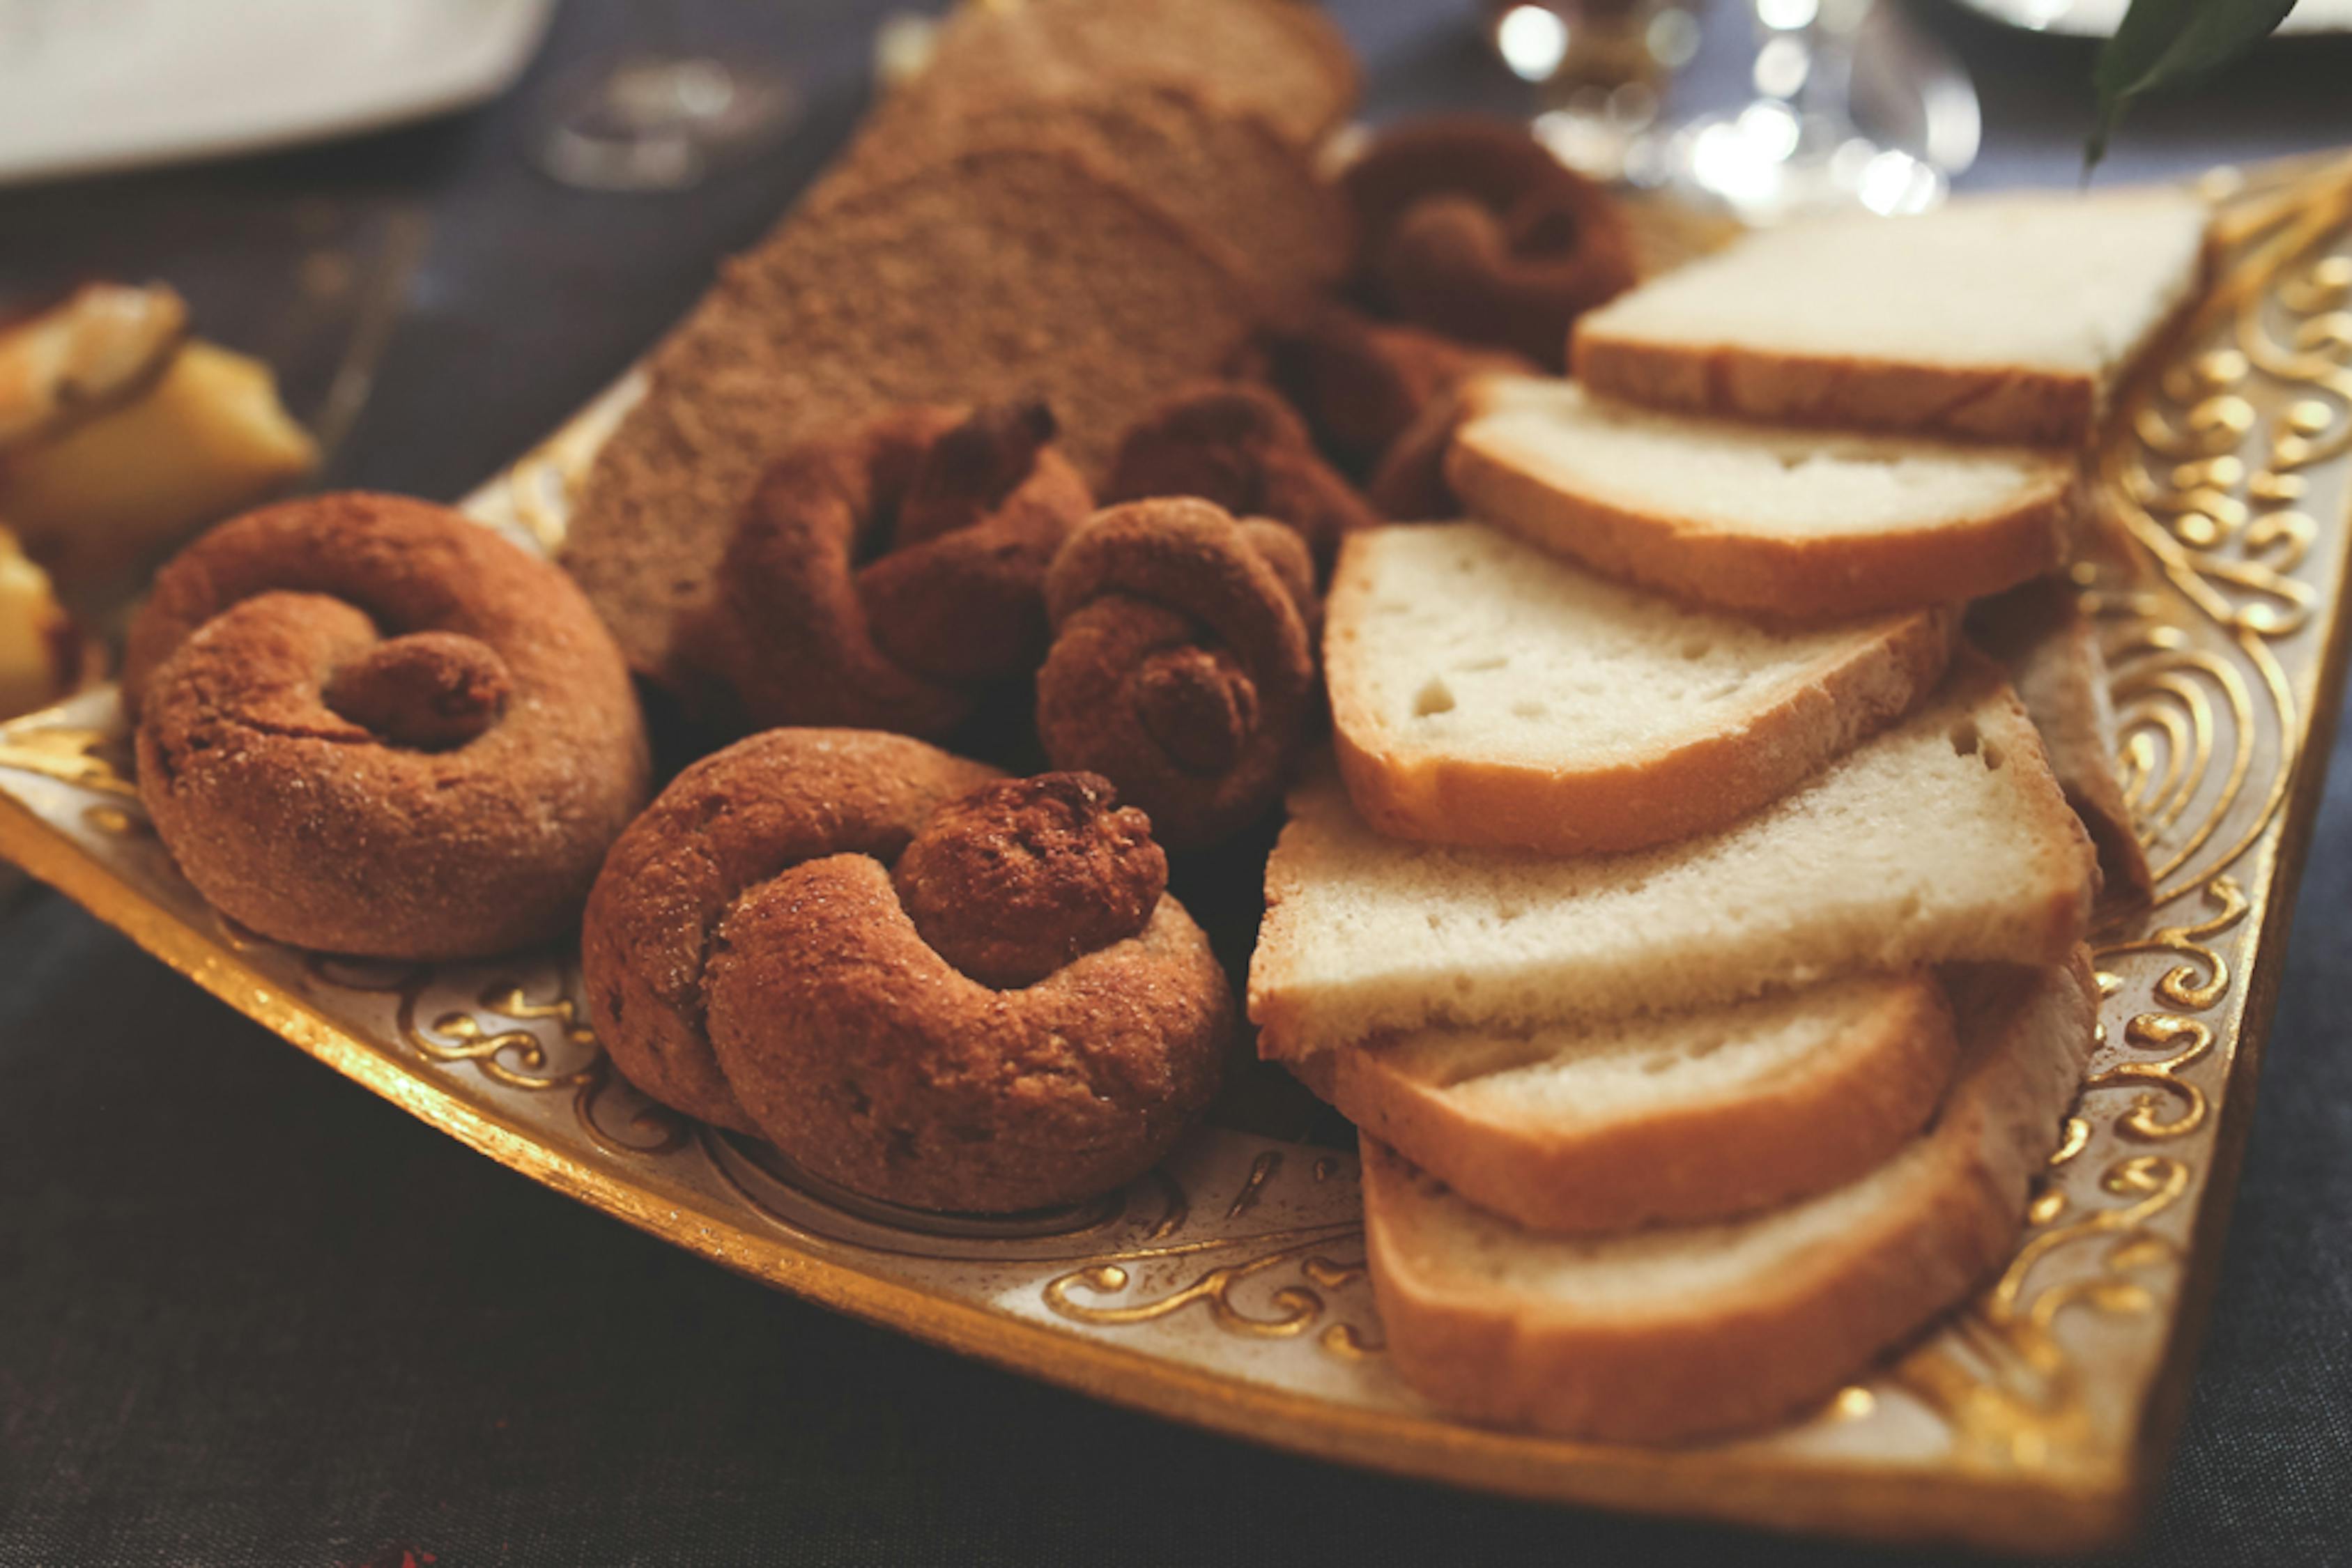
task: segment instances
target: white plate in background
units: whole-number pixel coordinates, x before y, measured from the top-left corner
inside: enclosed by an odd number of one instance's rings
[[[556,0],[0,0],[0,183],[58,177],[262,149],[367,130],[469,106],[499,94],[519,75],[544,36]]]
[[[1963,5],[1993,19],[2026,29],[2066,36],[2103,37],[2112,36],[2128,8],[2128,0],[1960,0]],[[2352,0],[2299,0],[2279,28],[2282,33],[2352,32]]]

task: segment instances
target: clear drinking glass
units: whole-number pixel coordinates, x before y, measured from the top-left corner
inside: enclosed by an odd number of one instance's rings
[[[533,150],[539,166],[558,182],[579,188],[616,191],[673,191],[692,187],[725,158],[780,138],[798,122],[803,110],[803,94],[788,70],[755,60],[724,59],[688,48],[677,5],[665,1],[637,8],[646,19],[641,44],[555,87]]]
[[[1949,192],[1945,173],[1921,156],[1872,141],[1854,123],[1852,93],[1856,36],[1873,12],[1873,0],[1750,0],[1758,48],[1749,72],[1755,98],[1738,109],[1701,118],[1677,129],[1664,150],[1657,173],[1666,183],[1722,200],[1749,221],[1770,221],[1797,213],[1855,205],[1882,214],[1916,213],[1939,204]]]
[[[1974,159],[1978,131],[1976,98],[1962,68],[1896,13],[1867,0],[1746,0],[1755,40],[1748,103],[1675,126],[1659,121],[1662,91],[1699,44],[1698,0],[1484,0],[1487,35],[1507,68],[1538,88],[1544,106],[1533,129],[1566,163],[1595,176],[1675,189],[1687,198],[1725,204],[1748,222],[1769,222],[1800,212],[1855,205],[1883,213],[1916,212],[1938,204],[1948,191],[1948,174]],[[1868,106],[1884,111],[1891,100],[1899,147],[1874,138],[1855,123],[1857,45],[1866,46]]]
[[[1543,106],[1534,123],[1535,133],[1569,164],[1601,178],[1621,178],[1655,127],[1663,89],[1675,72],[1690,60],[1699,42],[1698,22],[1687,5],[1698,0],[1484,0],[1487,37],[1507,69],[1537,88]]]

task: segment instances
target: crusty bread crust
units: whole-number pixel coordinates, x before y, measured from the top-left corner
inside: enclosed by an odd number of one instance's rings
[[[902,90],[927,93],[940,90],[1027,92],[1169,83],[1192,88],[1263,113],[1297,146],[1312,151],[1346,121],[1360,93],[1360,68],[1344,34],[1319,7],[1286,0],[1222,0],[1216,5],[1130,1],[1112,7],[1089,0],[1006,0],[954,8],[946,21],[931,64]]]
[[[1602,573],[1717,605],[1809,620],[1837,619],[1993,594],[2064,564],[2073,520],[2082,501],[2079,479],[2034,487],[2005,508],[1949,524],[1852,534],[1775,537],[1727,531],[1715,523],[1685,516],[1632,511],[1567,488],[1561,480],[1484,441],[1474,412],[1458,428],[1445,460],[1446,481],[1472,513],[1531,542],[1577,560]]]
[[[1364,1140],[1368,1258],[1392,1364],[1423,1394],[1462,1417],[1611,1441],[1670,1442],[1763,1426],[1796,1415],[1964,1297],[2011,1253],[2032,1180],[2049,1154],[2092,1047],[2097,999],[2086,952],[2066,965],[2018,977],[1973,1020],[1968,1062],[1937,1123],[1902,1158],[1913,1162],[1865,1218],[1727,1289],[1685,1295],[1663,1312],[1654,1300],[1629,1308],[1515,1289],[1448,1272],[1418,1226],[1444,1221],[1416,1185],[1429,1181],[1373,1138]]]
[[[1591,391],[1653,406],[1785,423],[1903,432],[2071,448],[2088,446],[2106,411],[2113,389],[2124,385],[2169,342],[2203,299],[2221,255],[2221,238],[2208,231],[2194,282],[2158,326],[2145,336],[2130,363],[2115,366],[2105,378],[2023,367],[1942,366],[1850,355],[1794,353],[1724,344],[1667,343],[1612,336],[1606,316],[1583,318],[1571,328],[1570,374]]]
[[[1231,249],[1230,264],[1253,277],[1275,298],[1287,300],[1336,283],[1354,260],[1353,218],[1337,187],[1318,176],[1308,155],[1262,110],[1180,82],[1146,82],[1078,90],[1037,90],[1000,83],[978,92],[907,90],[887,100],[869,119],[843,164],[821,189],[826,200],[915,172],[945,157],[993,147],[1059,150],[1109,168],[1190,226],[1202,244]]]
[[[2089,619],[2082,613],[2075,586],[2063,576],[2041,578],[1970,607],[1967,629],[1981,648],[2003,664],[2041,736],[2058,782],[2097,849],[2105,896],[2130,905],[2145,904],[2154,892],[2151,867],[2115,768],[2116,726],[2106,690],[2107,670]]]
[[[1573,377],[1593,391],[1651,406],[1780,423],[1904,432],[2076,448],[2088,443],[2099,416],[2101,389],[2093,376],[2018,367],[1937,366],[1841,355],[1814,355],[1750,349],[1730,344],[1673,344],[1610,337],[1605,323],[1580,324],[1573,333],[1570,353]]]
[[[1950,1008],[1937,980],[1924,973],[1889,984],[1868,1015],[1796,1070],[1760,1084],[1727,1086],[1708,1100],[1638,1109],[1606,1120],[1465,1100],[1451,1084],[1412,1074],[1380,1048],[1344,1047],[1295,1065],[1294,1071],[1360,1127],[1475,1203],[1536,1230],[1566,1234],[1623,1230],[1652,1223],[1691,1223],[1752,1212],[1829,1190],[1858,1178],[1887,1159],[1930,1118],[1951,1079],[1958,1050]]]
[[[1361,661],[1377,592],[1369,569],[1367,534],[1345,541],[1328,602],[1324,649],[1338,763],[1353,804],[1370,825],[1385,835],[1425,842],[1536,849],[1559,854],[1618,851],[1658,844],[1717,828],[1784,795],[1818,769],[1912,710],[1939,682],[1950,656],[1958,618],[1949,607],[1921,611],[1858,631],[1846,651],[1758,705],[1739,723],[1710,728],[1637,758],[1598,761],[1579,768],[1456,755],[1412,742],[1383,722],[1364,690]]]

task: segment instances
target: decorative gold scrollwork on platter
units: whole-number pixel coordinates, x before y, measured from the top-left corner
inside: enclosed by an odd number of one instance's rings
[[[53,720],[47,714],[37,714],[0,728],[0,768],[34,773],[135,803],[137,787],[131,781],[127,732]]]
[[[1358,1237],[1361,1227],[1346,1223],[1256,1237],[1211,1238],[1181,1246],[1140,1248],[1097,1259],[1051,1278],[1042,1289],[1043,1303],[1059,1317],[1091,1327],[1129,1327],[1160,1321],[1198,1305],[1219,1328],[1255,1339],[1302,1336],[1326,1315],[1327,1302],[1321,1291],[1348,1288],[1365,1278],[1362,1261],[1339,1261],[1324,1253]],[[1251,1254],[1239,1261],[1220,1263],[1159,1294],[1116,1301],[1100,1299],[1127,1293],[1138,1285],[1141,1268],[1177,1258],[1235,1251]],[[1270,1271],[1293,1263],[1310,1284],[1285,1284],[1270,1293],[1268,1312],[1253,1311],[1236,1296],[1237,1286]],[[1329,1353],[1357,1359],[1377,1353],[1377,1345],[1353,1325],[1334,1323],[1316,1342]]]
[[[2124,1316],[2151,1313],[2170,1295],[2170,1281],[2159,1286],[2138,1277],[2152,1268],[2177,1274],[2179,1248],[2148,1228],[2148,1223],[2178,1204],[2189,1186],[2191,1172],[2186,1162],[2162,1155],[2133,1155],[2109,1165],[2096,1183],[2100,1193],[2121,1201],[2056,1224],[2065,1206],[2052,1189],[2036,1195],[2031,1216],[2035,1226],[2000,1278],[1942,1333],[1895,1363],[1888,1380],[1935,1411],[1947,1423],[1963,1461],[2033,1469],[2072,1461],[2096,1436],[2084,1392],[2082,1368],[2057,1338],[2057,1320],[2072,1307]],[[2038,1279],[2052,1260],[2077,1251],[2094,1252],[2090,1267],[2052,1281]]]
[[[2237,258],[2181,341],[2195,346],[2127,396],[2100,460],[2095,496],[2132,543],[2132,561],[2077,572],[2109,660],[2119,732],[2118,773],[2159,885],[2150,910],[2098,946],[2102,1044],[2042,1186],[2031,1198],[2028,1235],[2002,1276],[1951,1330],[1903,1359],[1890,1379],[1943,1417],[1963,1458],[2032,1468],[2080,1459],[2094,1437],[2082,1367],[2060,1337],[2060,1320],[2074,1308],[2117,1319],[2155,1314],[2179,1296],[2191,1196],[2208,1176],[2215,1107],[2245,999],[2234,990],[2246,964],[2224,942],[2259,907],[2237,868],[2273,827],[2305,757],[2313,661],[2305,647],[2339,584],[2347,523],[2323,530],[2313,510],[2315,470],[2352,453],[2352,163],[2336,163],[2293,202],[2261,194],[2222,216]],[[2334,507],[2344,508],[2343,476],[2331,475]],[[2069,1175],[2095,1159],[2096,1180]]]

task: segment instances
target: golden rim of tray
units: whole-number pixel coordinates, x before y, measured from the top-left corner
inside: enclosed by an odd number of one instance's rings
[[[1364,1277],[1353,1155],[1212,1125],[1132,1189],[1081,1209],[998,1221],[914,1215],[832,1193],[760,1147],[667,1113],[612,1075],[579,1008],[572,953],[441,967],[354,963],[283,949],[224,922],[179,878],[140,812],[110,689],[0,727],[0,850],[198,983],[341,1072],[509,1166],[728,1268],[911,1335],[1118,1403],[1324,1458],[1536,1498],[1886,1539],[1948,1540],[2053,1553],[2115,1542],[2134,1529],[2177,1430],[2207,1309],[2345,668],[2343,587],[2352,535],[2352,161],[2336,156],[2201,182],[2220,213],[2224,253],[2210,296],[2118,407],[2097,461],[2097,489],[2132,562],[2077,573],[2112,665],[2125,781],[2160,884],[2154,910],[2099,936],[2103,1040],[2012,1262],[1969,1306],[1801,1423],[1738,1442],[1663,1450],[1571,1442],[1477,1428],[1431,1412],[1387,1368]],[[560,543],[572,485],[642,386],[630,376],[467,503],[471,513],[551,549]]]

